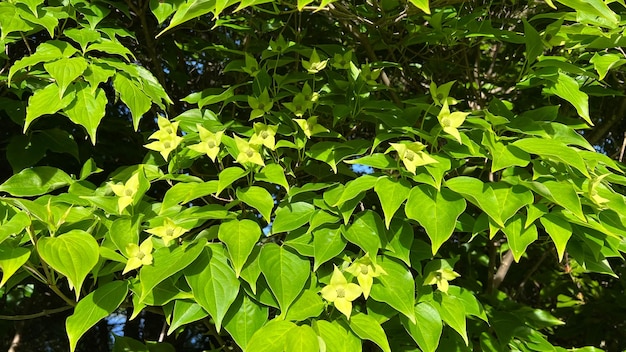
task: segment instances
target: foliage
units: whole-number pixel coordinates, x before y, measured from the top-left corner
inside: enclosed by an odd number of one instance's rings
[[[623,115],[611,110],[623,91],[624,1],[489,2],[367,1],[158,1],[12,0],[0,3],[0,41],[3,45],[0,97],[5,155],[2,160],[10,169],[0,186],[0,267],[4,312],[11,313],[42,292],[59,297],[73,311],[64,322],[71,352],[86,341],[80,338],[110,314],[128,311],[129,322],[148,311],[164,316],[162,336],[141,342],[117,335],[113,350],[172,351],[175,338],[203,323],[210,348],[226,347],[248,351],[467,351],[542,351],[585,350],[625,348],[621,318],[605,317],[598,334],[573,336],[569,326],[598,332],[598,322],[581,325],[594,301],[609,312],[623,292],[626,211],[623,166],[598,150],[613,153],[615,136],[593,146],[586,138]]]

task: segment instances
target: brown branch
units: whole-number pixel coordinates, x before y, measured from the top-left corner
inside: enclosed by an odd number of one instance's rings
[[[512,251],[508,250],[504,255],[500,264],[493,278],[492,288],[492,292],[496,291],[500,285],[503,281],[514,259]]]
[[[8,320],[19,321],[33,319],[58,313],[74,308],[71,306],[64,306],[57,308],[44,310],[40,312],[31,314],[19,315],[0,315],[0,320]]]

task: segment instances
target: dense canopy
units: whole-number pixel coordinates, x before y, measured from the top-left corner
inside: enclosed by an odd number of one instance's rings
[[[626,6],[623,0],[496,1],[349,0],[10,0],[0,2],[0,187],[0,348],[12,351],[197,351],[218,349],[240,351],[620,351],[626,348],[624,317],[626,230],[624,147],[625,86]]]

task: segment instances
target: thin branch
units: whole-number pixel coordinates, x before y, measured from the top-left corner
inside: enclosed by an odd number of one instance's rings
[[[8,320],[19,321],[33,319],[58,313],[66,311],[74,307],[70,305],[52,309],[47,309],[37,313],[21,315],[0,315],[0,320]]]
[[[500,285],[503,281],[514,259],[512,251],[508,250],[504,255],[500,264],[497,271],[494,276],[492,286],[492,292],[497,290]]]

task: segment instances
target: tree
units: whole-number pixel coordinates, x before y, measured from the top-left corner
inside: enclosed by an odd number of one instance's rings
[[[120,350],[159,351],[225,348],[234,350],[533,351],[604,348],[611,351],[625,349],[622,308],[626,217],[622,155],[624,103],[623,1],[468,2],[446,1],[281,1],[13,0],[0,3],[0,40],[6,49],[0,58],[1,152],[0,217],[1,323],[6,348],[18,349]],[[33,337],[34,326],[51,325],[48,319],[62,322],[61,328]]]

